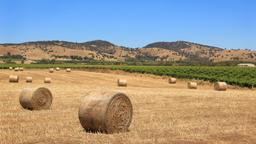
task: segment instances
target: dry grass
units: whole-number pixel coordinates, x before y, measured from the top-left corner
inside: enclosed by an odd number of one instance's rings
[[[255,143],[256,139],[256,91],[244,89],[230,89],[226,91],[215,91],[212,86],[205,85],[203,86],[199,85],[197,90],[193,90],[187,89],[187,82],[179,80],[175,85],[168,84],[168,80],[157,77],[152,77],[140,75],[126,74],[97,73],[93,72],[75,71],[72,74],[61,71],[57,73],[48,73],[48,70],[27,70],[20,74],[20,83],[8,83],[8,76],[16,72],[7,70],[0,70],[0,83],[1,87],[0,96],[0,144],[39,143],[92,143],[96,144],[103,143],[170,143],[181,143],[185,144],[206,143],[214,144],[225,143],[230,144],[251,143]],[[129,96],[133,104],[134,112],[133,119],[129,132],[125,133],[109,135],[104,134],[86,133],[80,124],[78,117],[78,108],[83,97],[91,91],[97,91],[99,90],[111,90],[123,92]],[[38,88],[42,86],[48,87],[53,94],[54,98],[52,106],[50,110],[40,111],[34,111],[24,110],[19,103],[19,95],[22,89],[26,87]],[[129,80],[129,87],[117,87],[116,82],[116,77]],[[49,76],[53,77],[54,83],[50,85],[42,83],[42,79]],[[29,84],[25,82],[25,78],[28,74],[33,77],[33,83]]]

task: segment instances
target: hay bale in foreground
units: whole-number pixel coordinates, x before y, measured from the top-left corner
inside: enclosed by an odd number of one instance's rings
[[[218,82],[214,84],[214,89],[218,91],[226,91],[227,90],[227,86],[228,86],[226,82]]]
[[[17,71],[15,72],[19,71],[19,67],[17,67],[13,69],[15,70],[13,71]]]
[[[51,83],[51,78],[46,77],[44,80],[44,83]]]
[[[49,68],[49,73],[53,73],[54,71],[54,69],[53,68]]]
[[[23,67],[21,67],[20,66],[19,71],[24,71]]]
[[[67,72],[71,72],[71,68],[67,68],[66,71]]]
[[[187,86],[188,86],[189,89],[197,89],[197,83],[195,82],[188,82]]]
[[[13,70],[13,67],[9,67],[9,70]]]
[[[118,87],[119,86],[126,87],[127,85],[127,80],[123,79],[118,79],[117,82]]]
[[[26,77],[26,82],[28,83],[32,83],[33,78],[31,77]]]
[[[12,83],[18,83],[19,81],[19,76],[15,75],[10,75],[9,78],[9,82]]]
[[[169,78],[169,83],[172,84],[176,84],[176,80],[177,82],[176,78]]]
[[[133,112],[132,104],[129,98],[123,93],[118,93],[106,92],[100,93],[93,93],[87,96],[86,96],[84,100],[80,106],[79,111],[78,113],[80,122],[82,126],[86,131],[93,132],[114,133],[126,132],[131,124]]]
[[[22,91],[19,98],[20,103],[23,108],[31,110],[38,110],[49,109],[52,103],[52,98],[53,100],[52,94],[49,89],[43,87],[36,89],[36,90],[28,88],[22,90]]]
[[[56,67],[56,71],[60,71],[60,68],[58,67]]]

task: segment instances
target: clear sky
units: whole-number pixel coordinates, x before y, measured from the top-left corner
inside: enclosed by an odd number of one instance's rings
[[[246,48],[256,50],[256,0],[0,0],[0,43],[15,43],[28,41],[47,40],[63,40],[77,42],[82,42],[99,39],[107,40],[116,44],[131,47],[142,47],[149,43],[159,41],[171,41],[182,40],[194,42],[227,48]]]

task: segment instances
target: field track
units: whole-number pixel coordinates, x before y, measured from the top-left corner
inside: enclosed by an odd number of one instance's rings
[[[187,89],[187,81],[177,81],[177,84],[173,85],[168,84],[167,79],[155,76],[150,76],[141,74],[113,73],[106,73],[82,71],[73,71],[69,74],[63,70],[49,74],[47,70],[26,70],[22,72],[16,72],[8,70],[0,70],[0,144],[16,144],[23,143],[30,144],[34,143],[38,144],[49,143],[92,143],[96,144],[105,143],[162,143],[201,144],[208,143],[212,144],[223,143],[231,144],[252,143],[256,143],[256,90],[248,89],[230,89],[224,92],[214,91],[212,85],[199,85],[197,90],[193,90]],[[78,118],[78,108],[83,97],[91,91],[120,91],[126,93],[130,98],[133,104],[134,113],[132,122],[129,132],[125,133],[109,135],[103,134],[86,133],[80,124]],[[54,97],[52,106],[50,110],[40,111],[29,111],[22,108],[19,103],[19,95],[22,89],[28,87],[36,88],[42,86],[49,88],[52,92]],[[11,74],[20,75],[20,83],[8,83],[8,76]],[[118,78],[127,79],[128,83],[128,87],[118,87],[116,82]],[[25,76],[33,76],[33,84],[25,83]],[[52,77],[52,84],[46,84],[43,83],[44,77]]]

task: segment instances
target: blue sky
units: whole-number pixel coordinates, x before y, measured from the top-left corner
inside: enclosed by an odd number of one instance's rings
[[[0,43],[15,43],[28,41],[47,40],[62,40],[78,42],[83,42],[91,40],[101,39],[110,41],[118,45],[122,45],[132,47],[142,47],[149,43],[159,41],[170,41],[183,40],[205,44],[227,48],[246,48],[256,50],[256,0],[0,0]]]

